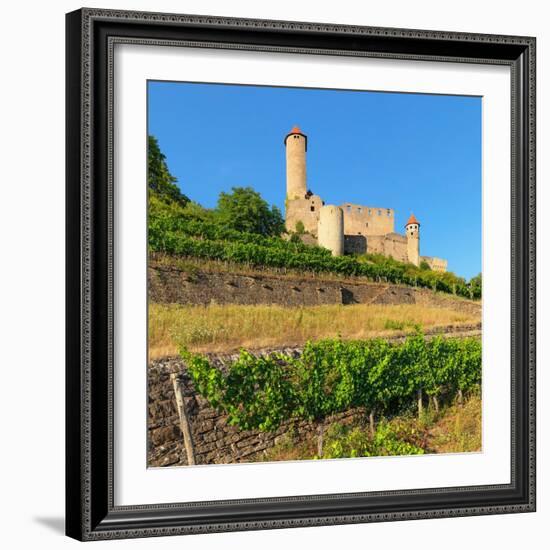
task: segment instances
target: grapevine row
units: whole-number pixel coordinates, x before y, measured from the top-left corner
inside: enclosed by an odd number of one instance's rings
[[[397,414],[409,408],[420,399],[429,397],[437,404],[439,399],[467,393],[481,384],[481,342],[477,339],[449,339],[438,337],[428,341],[418,332],[401,344],[389,343],[380,339],[357,341],[327,340],[307,343],[299,357],[278,353],[257,357],[242,349],[238,358],[223,372],[211,364],[206,356],[183,350],[182,354],[197,391],[214,407],[228,415],[229,423],[243,429],[276,430],[283,421],[294,418],[319,422],[331,415],[357,407],[362,407],[374,414]]]
[[[258,234],[238,231],[217,223],[181,216],[175,216],[168,213],[151,211],[149,219],[149,231],[156,235],[161,235],[171,233],[204,240],[232,242],[245,245],[250,244],[295,253],[306,253],[313,256],[327,258],[331,257],[331,252],[323,247],[307,245],[302,243],[283,239],[279,237],[271,237]]]
[[[152,250],[186,256],[243,263],[254,266],[293,269],[318,273],[335,273],[347,276],[361,276],[373,280],[422,287],[470,298],[479,298],[479,295],[473,295],[467,284],[449,282],[435,273],[419,271],[413,274],[407,273],[406,268],[395,265],[384,265],[362,262],[351,256],[332,257],[318,252],[319,248],[304,246],[305,250],[294,250],[290,247],[260,245],[252,242],[247,243],[221,240],[214,240],[194,238],[179,232],[168,231],[153,222],[149,225],[149,245]]]

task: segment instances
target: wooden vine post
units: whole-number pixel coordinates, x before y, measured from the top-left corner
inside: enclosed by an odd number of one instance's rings
[[[371,438],[374,438],[375,434],[375,412],[372,408],[369,414],[369,430]]]
[[[318,429],[317,450],[317,454],[319,458],[323,458],[324,433],[324,424],[323,420],[320,420],[318,424]]]
[[[419,420],[422,416],[423,412],[423,396],[422,389],[418,389],[417,392],[417,402],[418,412],[418,416]]]
[[[180,421],[180,425],[183,436],[183,440],[187,458],[188,465],[195,465],[195,456],[190,423],[188,418],[182,391],[180,377],[175,373],[171,373],[170,376],[173,385],[178,413]]]

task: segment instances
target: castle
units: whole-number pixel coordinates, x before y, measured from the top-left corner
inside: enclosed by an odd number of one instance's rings
[[[432,270],[443,272],[447,271],[447,260],[420,255],[420,223],[412,214],[407,222],[404,235],[394,232],[394,209],[345,203],[339,206],[325,204],[321,197],[308,190],[306,183],[306,157],[308,138],[296,125],[284,139],[286,150],[286,171],[287,189],[285,207],[285,224],[288,231],[307,232],[316,243],[330,250],[335,257],[348,253],[356,254],[375,253],[390,256],[399,261],[412,263],[417,266],[424,261]]]

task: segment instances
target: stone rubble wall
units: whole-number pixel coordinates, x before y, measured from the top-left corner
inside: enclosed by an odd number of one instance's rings
[[[148,286],[149,300],[156,303],[173,303],[189,305],[230,304],[252,305],[261,304],[272,304],[286,306],[309,306],[327,304],[352,304],[359,303],[397,305],[402,304],[419,304],[435,307],[445,307],[476,314],[480,312],[481,303],[458,298],[442,293],[435,293],[431,290],[402,285],[370,282],[350,279],[333,280],[320,277],[280,276],[268,273],[248,275],[197,270],[191,272],[178,267],[151,262],[149,268]]]
[[[153,467],[187,465],[187,460],[176,405],[173,386],[170,377],[170,373],[179,373],[183,389],[183,397],[190,422],[195,453],[196,464],[221,464],[247,462],[260,460],[267,450],[291,435],[293,443],[299,442],[315,435],[317,427],[312,424],[304,421],[285,422],[277,431],[270,433],[257,430],[241,430],[228,424],[226,415],[220,413],[211,407],[206,400],[197,394],[183,362],[180,358],[167,358],[150,362],[148,373],[148,466]],[[330,421],[346,424],[365,417],[364,411],[356,409],[334,416]],[[224,369],[226,365],[235,360],[237,355],[211,355],[210,360],[220,368]],[[287,353],[300,353],[299,349],[278,350]]]

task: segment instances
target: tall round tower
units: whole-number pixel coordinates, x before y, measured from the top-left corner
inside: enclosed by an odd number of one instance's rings
[[[344,252],[344,216],[342,208],[332,205],[326,205],[321,208],[319,213],[318,232],[318,245],[331,250],[333,256],[341,256]]]
[[[286,163],[287,185],[287,200],[302,199],[305,197],[307,191],[306,180],[306,164],[307,136],[303,134],[298,126],[294,126],[290,132],[285,138],[284,142],[286,147]]]
[[[419,230],[420,224],[419,222],[412,213],[405,226],[406,231],[407,243],[407,247],[408,261],[414,265],[419,266],[420,262],[419,237]]]

